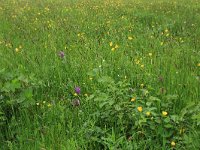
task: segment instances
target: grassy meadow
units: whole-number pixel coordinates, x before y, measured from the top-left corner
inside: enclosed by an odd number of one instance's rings
[[[200,0],[194,0],[0,0],[0,150],[97,150],[167,150],[171,149],[184,150],[200,150],[200,25]]]

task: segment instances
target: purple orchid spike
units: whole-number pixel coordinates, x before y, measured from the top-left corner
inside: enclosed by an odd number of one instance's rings
[[[76,94],[80,94],[81,92],[81,91],[80,87],[75,87],[75,92]]]
[[[63,51],[60,51],[58,55],[62,58],[64,58],[65,55]]]

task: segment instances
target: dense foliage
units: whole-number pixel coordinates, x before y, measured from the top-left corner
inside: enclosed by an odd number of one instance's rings
[[[200,102],[200,25],[200,6],[198,0],[175,0],[171,1],[159,0],[101,0],[44,0],[25,0],[0,0],[0,137],[0,149],[4,150],[46,150],[109,149],[113,150],[120,149],[126,150],[137,149],[200,149]]]

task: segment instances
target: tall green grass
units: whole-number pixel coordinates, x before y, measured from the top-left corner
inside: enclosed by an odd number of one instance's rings
[[[198,0],[187,1],[183,0],[165,1],[129,0],[77,1],[70,0],[46,1],[0,0],[0,67],[1,71],[0,86],[1,97],[0,110],[2,118],[0,137],[2,149],[74,149],[162,149],[196,149],[200,147],[198,140],[200,136],[199,127],[199,112],[198,108],[200,97],[200,27],[200,7]],[[130,130],[131,135],[126,135],[129,129],[131,119],[123,112],[123,118],[119,126],[110,112],[107,122],[98,115],[113,109],[113,103],[106,103],[107,108],[101,107],[102,101],[109,97],[108,101],[114,99],[122,108],[122,102],[118,102],[118,98],[127,102],[127,112],[130,105],[137,106],[141,105],[145,107],[146,103],[138,101],[135,105],[130,101],[131,97],[139,98],[144,96],[145,102],[156,96],[160,101],[152,104],[157,109],[155,116],[159,115],[164,107],[169,115],[176,115],[180,117],[179,123],[173,125],[172,129],[178,131],[179,125],[184,127],[184,134],[179,136],[174,134],[169,137],[160,136],[159,131],[152,135],[150,130],[145,129],[149,126],[148,122],[134,128]],[[77,86],[81,88],[81,95],[76,95],[73,89]],[[80,99],[80,106],[76,107],[72,105],[74,99]],[[188,113],[181,122],[180,115]],[[149,95],[142,95],[139,91],[146,91]],[[176,142],[176,147],[170,144],[172,140]],[[131,114],[139,113],[136,107],[136,113],[129,109]],[[60,57],[59,52],[64,52],[64,57]],[[131,94],[127,94],[129,88],[133,90]],[[143,138],[138,132],[145,132]],[[117,91],[121,91],[125,96],[121,96]],[[21,102],[21,92],[25,102]],[[169,109],[162,104],[169,104]],[[135,140],[127,140],[131,137]],[[119,113],[117,108],[114,112]],[[26,92],[27,88],[32,90]],[[137,116],[136,120],[142,116]]]

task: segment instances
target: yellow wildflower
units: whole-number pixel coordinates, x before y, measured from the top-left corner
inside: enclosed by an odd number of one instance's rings
[[[115,48],[112,48],[111,51],[115,51]]]
[[[162,111],[162,115],[165,116],[167,116],[168,113],[166,111]]]
[[[140,60],[136,60],[135,63],[138,64],[140,63]]]
[[[134,38],[130,36],[129,35],[128,40],[132,40]]]
[[[142,112],[142,108],[143,109],[140,105],[138,108],[137,106],[137,110],[140,112]]]
[[[51,107],[52,105],[50,103],[46,106]]]
[[[141,86],[142,89],[144,86],[144,84],[139,85]]]
[[[165,42],[161,42],[160,45],[162,46],[164,43]]]
[[[116,43],[115,48],[115,49],[119,48],[119,47]]]
[[[171,147],[172,145],[174,147],[176,144],[173,140],[171,143]]]
[[[83,95],[86,97],[88,97],[88,94],[86,93]]]
[[[142,63],[141,68],[144,68],[144,64],[143,65]]]
[[[111,42],[109,44],[111,48],[113,46],[113,42]]]
[[[149,53],[150,58],[152,55],[152,53]]]
[[[19,52],[19,48],[15,48],[15,51],[18,52]]]
[[[198,63],[197,66],[200,67],[200,63]]]
[[[93,78],[91,77],[88,79],[93,80]]]
[[[134,102],[136,99],[136,97],[132,97],[134,98],[131,98],[131,102]]]
[[[150,112],[146,112],[146,115],[149,116],[152,114]]]
[[[77,93],[74,93],[74,96],[77,96]]]

